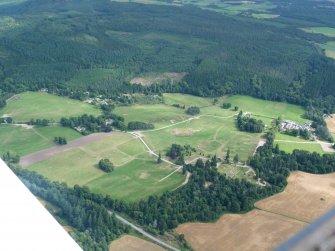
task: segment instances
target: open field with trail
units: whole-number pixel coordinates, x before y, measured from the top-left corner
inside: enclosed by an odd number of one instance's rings
[[[86,113],[87,114],[98,115],[101,113],[98,108],[83,102],[63,97],[57,96],[42,92],[26,92],[14,96],[9,99],[6,106],[0,110],[0,116],[8,116],[13,118],[15,122],[27,122],[33,119],[46,119],[55,121],[59,121],[61,117],[79,116]]]
[[[122,237],[112,242],[109,247],[109,251],[163,251],[166,250],[157,245],[145,240],[129,235],[123,235]]]
[[[45,159],[28,167],[28,169],[36,171],[52,180],[65,182],[72,186],[76,184],[88,186],[93,192],[110,195],[117,199],[123,199],[129,201],[135,201],[153,194],[159,194],[167,190],[171,190],[179,185],[183,182],[184,178],[180,173],[173,174],[170,178],[160,182],[158,181],[173,171],[174,169],[164,162],[160,164],[156,164],[156,157],[149,155],[141,142],[129,134],[121,133],[112,133],[110,137],[103,136],[100,140],[75,147],[71,147],[67,150]],[[98,168],[97,164],[101,158],[107,158],[111,160],[115,166],[115,170],[110,173],[105,173]],[[24,157],[21,162],[25,161]]]
[[[178,234],[184,234],[186,239],[196,251],[209,250],[258,250],[262,251],[271,250],[306,226],[311,222],[325,213],[335,204],[335,184],[334,182],[335,174],[317,175],[300,172],[293,172],[288,179],[288,186],[283,192],[260,201],[256,203],[256,207],[259,208],[245,214],[227,214],[223,216],[215,223],[189,223],[180,225],[176,230]]]
[[[0,155],[8,151],[22,156],[45,149],[51,147],[55,145],[53,141],[55,137],[61,136],[66,138],[68,140],[73,140],[82,136],[82,135],[75,131],[71,129],[63,127],[58,126],[38,127],[34,127],[29,129],[19,126],[5,125],[1,125],[0,128]]]

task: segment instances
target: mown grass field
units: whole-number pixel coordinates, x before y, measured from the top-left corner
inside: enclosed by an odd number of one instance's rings
[[[165,180],[161,182],[157,182],[170,173],[175,170],[164,163],[160,164],[156,164],[156,157],[148,155],[144,146],[141,142],[129,134],[118,134],[113,137],[86,145],[55,156],[40,162],[29,167],[30,170],[36,171],[52,180],[65,182],[72,186],[76,184],[88,186],[93,192],[111,195],[114,198],[129,201],[135,201],[146,197],[153,194],[160,194],[166,190],[170,190],[181,184],[184,178],[180,173],[176,173]],[[106,173],[98,169],[97,164],[101,158],[108,158],[115,164],[115,170],[110,173]]]
[[[57,136],[65,137],[68,140],[72,140],[81,137],[81,134],[71,129],[58,126],[36,127],[31,129],[27,129],[19,126],[12,126],[2,125],[0,128],[0,153],[2,154],[8,151],[21,156],[54,146],[53,139]]]
[[[139,105],[125,106],[117,107],[113,112],[125,118],[125,122],[127,123],[130,121],[139,121],[144,122],[151,123],[158,127],[171,124],[171,122],[176,122],[184,120],[190,117],[186,114],[184,110],[162,104],[155,104],[153,105]]]
[[[80,101],[58,96],[52,95],[47,93],[39,92],[26,92],[14,96],[7,101],[7,104],[4,108],[0,110],[0,116],[9,116],[13,118],[15,122],[26,122],[32,119],[46,119],[50,120],[59,121],[61,117],[78,116],[87,113],[87,114],[98,115],[100,114],[100,110],[93,106],[86,103]]]
[[[284,151],[289,153],[293,152],[294,149],[304,150],[312,152],[316,152],[320,154],[324,154],[325,153],[319,143],[318,143],[314,141],[305,140],[301,138],[283,134],[277,132],[275,140],[275,144],[278,144],[280,149]]]
[[[189,160],[200,156],[200,153],[206,156],[215,154],[219,157],[223,157],[228,149],[229,147],[232,155],[238,153],[242,161],[245,160],[252,154],[260,139],[261,134],[252,134],[239,131],[236,127],[234,118],[204,117],[200,117],[202,118],[196,119],[172,126],[168,128],[156,131],[142,133],[146,136],[144,138],[150,147],[157,152],[164,152],[174,143],[182,145],[188,144],[197,149],[197,152],[192,155],[195,155],[188,158]]]
[[[232,106],[238,106],[242,110],[246,112],[251,112],[253,115],[258,116],[262,119],[271,118],[269,119],[277,118],[281,115],[282,119],[291,120],[299,123],[303,123],[309,121],[305,119],[304,120],[303,116],[305,112],[304,108],[299,106],[286,103],[282,102],[276,102],[263,100],[250,97],[246,96],[242,96],[236,95],[237,96],[232,96],[225,99],[225,102],[228,102],[232,104]]]

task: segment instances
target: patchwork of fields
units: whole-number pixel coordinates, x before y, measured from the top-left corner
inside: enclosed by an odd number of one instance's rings
[[[92,192],[109,195],[113,198],[132,202],[173,190],[185,183],[185,176],[171,164],[165,154],[171,144],[190,145],[197,150],[190,156],[185,157],[186,162],[194,162],[198,157],[205,158],[215,155],[223,159],[229,147],[232,155],[239,154],[240,165],[218,165],[218,171],[230,177],[249,180],[254,183],[252,169],[244,164],[262,140],[262,134],[242,132],[237,129],[235,120],[238,111],[222,108],[222,103],[231,103],[232,107],[237,106],[239,111],[250,112],[253,117],[263,120],[269,128],[272,124],[272,120],[279,117],[299,123],[308,122],[303,118],[304,108],[286,103],[266,101],[244,96],[221,97],[217,99],[204,98],[180,94],[163,94],[163,104],[136,104],[128,106],[117,106],[113,112],[125,118],[125,122],[138,121],[154,124],[155,129],[134,133],[116,132],[96,134],[84,137],[74,130],[56,125],[41,127],[6,125],[0,125],[0,153],[9,151],[22,156],[24,161],[42,154],[41,158],[24,165],[24,167],[37,172],[54,181],[66,182],[70,186],[77,184],[88,187]],[[289,177],[289,185],[284,192],[256,203],[257,209],[244,215],[224,215],[218,222],[211,224],[198,223],[184,224],[178,227],[176,231],[185,235],[186,240],[197,250],[267,250],[274,247],[305,226],[335,203],[335,197],[332,180],[333,175],[312,175],[296,172]],[[43,93],[32,93],[28,92],[12,97],[5,108],[0,110],[0,114],[13,116],[16,121],[22,122],[34,118],[46,118],[56,121],[63,117],[87,114],[100,115],[99,109],[85,103]],[[324,153],[319,143],[278,133],[275,140],[283,151],[291,152],[295,148]],[[157,246],[132,236],[124,236],[111,244],[110,250],[124,250],[125,244],[129,250],[140,247],[144,250],[159,250]],[[103,172],[97,166],[99,159],[110,159],[116,169],[110,173]],[[65,146],[55,146],[53,139],[60,136],[65,137],[70,143]],[[200,107],[200,114],[196,116],[186,115],[185,110],[192,106]],[[158,165],[157,160],[157,153],[162,153],[164,161]],[[50,155],[44,153],[49,151],[56,151]],[[308,196],[309,200],[300,200]]]
[[[270,128],[272,119],[280,117],[302,123],[307,121],[302,117],[304,109],[298,106],[277,102],[266,101],[244,96],[221,97],[215,100],[210,98],[204,98],[180,94],[163,94],[163,104],[136,104],[128,106],[118,106],[113,112],[125,118],[125,122],[134,121],[140,121],[154,124],[155,129],[141,132],[139,135],[143,142],[133,135],[126,133],[113,133],[105,137],[99,137],[92,141],[85,137],[85,144],[71,144],[62,151],[56,152],[51,155],[44,155],[36,160],[29,161],[30,155],[23,159],[30,170],[36,171],[52,180],[64,182],[72,186],[76,184],[88,186],[93,192],[108,194],[115,198],[130,201],[135,201],[145,198],[150,195],[162,193],[180,186],[185,178],[180,172],[174,172],[175,167],[165,162],[157,165],[156,161],[158,152],[166,159],[165,154],[171,144],[189,145],[197,150],[190,156],[186,156],[186,162],[194,162],[198,157],[205,158],[215,155],[223,159],[229,147],[232,156],[238,154],[242,163],[248,159],[254,152],[261,139],[262,134],[255,134],[238,131],[235,124],[236,111],[221,108],[222,102],[231,103],[233,107],[238,106],[239,110],[250,112],[255,118],[263,120]],[[10,99],[7,106],[0,111],[1,114],[10,114],[18,121],[24,121],[33,118],[46,118],[56,120],[63,116],[72,116],[87,113],[97,115],[101,113],[98,109],[86,103],[44,93],[33,93],[29,92],[17,95]],[[59,126],[37,127],[25,127],[3,125],[0,128],[0,136],[3,140],[0,149],[2,153],[9,151],[22,156],[55,146],[52,139],[59,136],[66,137],[68,141],[82,137],[76,131]],[[319,145],[313,142],[309,144],[298,138],[290,140],[288,136],[279,134],[277,139],[282,150],[291,151],[296,148],[324,153]],[[229,176],[241,178],[251,178],[245,173],[249,170],[243,167],[223,166],[219,170]],[[96,166],[101,158],[109,158],[115,166],[115,170],[111,173],[104,173]],[[193,117],[186,114],[185,110],[192,106],[200,106],[200,115]]]

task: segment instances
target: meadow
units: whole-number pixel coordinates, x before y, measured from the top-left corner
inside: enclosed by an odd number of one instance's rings
[[[319,143],[314,141],[305,140],[301,138],[283,134],[277,132],[275,140],[275,144],[278,144],[279,148],[284,151],[288,153],[292,153],[294,149],[305,150],[311,152],[316,152],[320,154],[324,154],[325,153]]]
[[[166,190],[170,190],[181,184],[184,178],[180,173],[176,173],[165,180],[161,182],[158,181],[170,173],[175,169],[164,163],[156,164],[156,157],[148,155],[144,146],[141,142],[129,134],[117,134],[112,137],[77,148],[68,151],[37,163],[29,167],[30,170],[36,171],[52,180],[65,182],[71,186],[76,184],[88,186],[93,192],[110,195],[114,198],[129,201],[135,201],[146,197],[153,194],[160,194]],[[105,173],[98,169],[97,164],[101,158],[107,158],[111,160],[115,166],[115,170],[110,173]]]
[[[64,137],[68,140],[72,140],[81,137],[81,134],[71,129],[58,126],[38,127],[33,128],[29,129],[18,126],[0,125],[0,155],[8,151],[21,156],[25,155],[44,149],[51,147],[55,145],[53,141],[54,137]]]
[[[126,122],[133,121],[140,121],[154,124],[156,129],[140,132],[142,138],[155,154],[161,153],[165,159],[165,154],[171,144],[190,145],[197,150],[185,158],[187,162],[191,162],[200,157],[205,158],[215,155],[220,158],[224,158],[229,148],[232,159],[237,153],[241,162],[246,161],[253,153],[261,138],[262,134],[254,134],[240,131],[236,128],[235,121],[237,111],[222,108],[222,102],[230,102],[232,107],[237,106],[244,111],[248,111],[269,123],[278,116],[296,121],[305,121],[302,117],[304,112],[303,108],[285,103],[271,102],[243,96],[220,97],[216,99],[197,97],[189,95],[165,93],[163,97],[163,103],[153,104],[136,104],[128,106],[117,106],[113,112],[125,118]],[[178,172],[161,181],[159,181],[175,169],[165,162],[156,164],[157,157],[150,155],[142,142],[129,133],[119,132],[93,142],[71,148],[66,151],[43,160],[27,167],[38,172],[52,180],[65,182],[71,186],[76,184],[88,186],[95,193],[107,194],[115,198],[130,201],[136,201],[154,194],[160,194],[168,190],[172,190],[180,185],[184,181],[184,176]],[[41,136],[40,145],[30,147],[41,148],[46,148],[52,145],[51,139],[62,133],[63,128],[57,127],[24,129],[26,133],[30,130],[39,132],[34,137]],[[98,169],[97,164],[101,158],[109,158],[113,163],[116,169],[110,173],[105,173]],[[220,171],[227,174],[232,174],[238,178],[246,178],[243,168],[234,168],[222,165]],[[185,109],[172,106],[176,104],[187,107],[194,106],[200,106],[200,114],[194,117],[186,114]],[[77,133],[69,129],[74,135],[67,135],[69,139],[75,138]],[[32,136],[28,135],[25,141],[29,142]],[[21,149],[16,149],[17,153],[24,154]],[[31,152],[35,149],[28,148],[27,152]],[[18,148],[20,141],[14,148]],[[45,141],[41,139],[49,139]]]
[[[0,116],[9,116],[13,118],[15,122],[27,122],[33,119],[46,119],[54,121],[59,121],[61,117],[78,116],[87,113],[85,114],[99,115],[100,111],[98,108],[83,102],[42,92],[26,92],[24,93],[18,94],[12,97],[7,101],[7,105],[2,109],[0,111]]]

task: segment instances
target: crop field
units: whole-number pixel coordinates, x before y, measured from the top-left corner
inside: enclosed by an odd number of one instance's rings
[[[335,173],[322,175],[318,175],[301,172],[293,172],[288,179],[288,186],[283,192],[260,201],[256,203],[256,207],[265,210],[280,214],[303,221],[312,222],[334,206],[335,202],[335,188],[334,183]]]
[[[187,241],[196,251],[223,251],[227,250],[236,251],[242,250],[249,251],[257,250],[258,251],[266,251],[271,250],[306,226],[306,224],[299,221],[282,216],[258,210],[254,210],[245,214],[227,214],[223,216],[215,223],[191,223],[179,225],[176,231],[180,234],[184,234]]]
[[[308,28],[303,28],[302,30],[309,33],[313,33],[320,34],[324,35],[328,37],[332,37],[335,38],[335,30],[334,28],[326,27],[310,27]]]
[[[113,198],[122,199],[129,201],[134,201],[148,196],[154,194],[159,194],[166,190],[170,190],[181,184],[184,178],[180,173],[176,173],[165,180],[159,182],[159,180],[171,173],[174,169],[165,163],[157,164],[156,157],[149,156],[143,144],[138,140],[129,134],[117,134],[109,138],[66,151],[65,153],[59,154],[28,167],[31,170],[36,171],[52,180],[65,182],[72,186],[76,184],[88,186],[93,192],[112,195]],[[105,173],[98,169],[97,164],[101,158],[107,158],[111,160],[115,166],[115,170],[110,173]]]
[[[327,57],[335,59],[335,42],[329,42],[323,45],[321,45],[321,48],[325,50],[325,53]]]
[[[72,140],[80,137],[82,135],[71,129],[58,126],[38,127],[33,128],[29,129],[18,126],[10,126],[2,125],[0,128],[0,153],[2,154],[8,151],[21,156],[54,146],[53,139],[57,136],[65,137],[68,140]]]
[[[329,210],[335,204],[335,195],[334,182],[335,174],[319,175],[309,174],[301,172],[295,172],[290,175],[287,188],[281,193],[262,200],[256,203],[257,209],[245,214],[227,214],[223,216],[215,223],[189,223],[180,225],[176,230],[177,233],[184,234],[186,239],[195,250],[261,250],[271,250],[303,228]]]
[[[163,251],[166,250],[157,245],[150,242],[131,235],[123,235],[122,237],[112,242],[109,247],[109,251]]]
[[[29,122],[32,118],[37,119],[46,119],[50,120],[59,121],[61,117],[65,117],[76,116],[84,114],[100,115],[99,109],[93,106],[86,103],[80,101],[58,96],[52,95],[47,93],[39,92],[26,92],[14,96],[7,101],[7,105],[2,109],[0,111],[0,116],[9,116],[13,118],[15,122]]]

